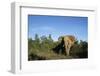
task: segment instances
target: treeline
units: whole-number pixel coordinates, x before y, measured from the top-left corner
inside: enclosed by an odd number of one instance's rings
[[[52,38],[51,34],[50,34],[47,36],[43,36],[39,37],[38,34],[35,34],[35,36],[34,40],[31,38],[28,39],[28,60],[40,60],[55,59],[64,59],[68,58],[66,59],[73,58],[87,58],[88,56],[88,43],[85,41],[80,40],[82,41],[76,41],[74,45],[71,49],[70,56],[66,56],[64,53],[64,48],[61,49],[63,50],[59,49],[61,50],[57,49],[61,47],[57,47],[59,44],[59,39],[58,41],[54,41]],[[54,50],[55,47],[57,50]],[[62,52],[59,52],[60,51]]]

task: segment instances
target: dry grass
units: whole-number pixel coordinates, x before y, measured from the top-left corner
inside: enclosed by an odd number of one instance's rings
[[[62,54],[57,54],[54,52],[50,50],[48,51],[42,51],[37,50],[33,51],[35,53],[33,53],[35,57],[40,58],[38,59],[34,59],[37,60],[49,60],[62,59],[71,59],[72,57],[70,56],[66,56]]]

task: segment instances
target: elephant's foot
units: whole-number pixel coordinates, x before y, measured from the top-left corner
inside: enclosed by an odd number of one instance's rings
[[[66,56],[70,56],[70,55],[69,51],[66,51]]]
[[[69,53],[65,53],[66,56],[69,56]]]

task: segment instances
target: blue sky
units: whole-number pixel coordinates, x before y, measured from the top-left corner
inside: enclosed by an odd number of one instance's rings
[[[49,16],[43,15],[45,16],[41,15],[28,15],[28,38],[30,38],[34,39],[35,34],[38,34],[40,36],[44,36],[42,35],[48,36],[50,33],[52,36],[53,40],[56,40],[54,41],[58,40],[59,35],[60,36],[67,35],[74,35],[78,40],[82,40],[87,41],[88,37],[88,17],[68,16]]]

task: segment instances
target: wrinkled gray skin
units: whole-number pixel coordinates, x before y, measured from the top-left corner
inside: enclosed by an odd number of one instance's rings
[[[63,40],[63,45],[61,46],[64,46],[65,50],[64,50],[67,56],[71,55],[70,54],[70,50],[74,43],[75,43],[76,39],[74,36],[70,35],[65,35],[67,36],[62,36],[58,38],[58,42],[61,43]]]

